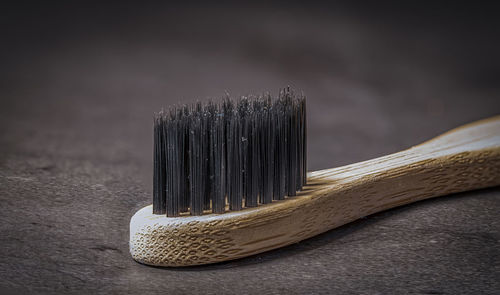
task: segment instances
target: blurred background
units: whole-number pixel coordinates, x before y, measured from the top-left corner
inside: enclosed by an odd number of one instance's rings
[[[53,138],[54,156],[75,152],[80,157],[101,155],[104,160],[109,161],[132,157],[140,159],[142,173],[151,174],[151,115],[163,106],[222,96],[226,91],[235,96],[268,91],[274,93],[288,85],[307,94],[309,110],[309,169],[314,170],[366,159],[410,146],[457,125],[497,113],[500,109],[500,57],[498,10],[489,7],[455,3],[423,4],[416,2],[368,3],[334,2],[328,5],[289,3],[235,5],[206,3],[185,4],[155,3],[94,3],[74,1],[57,3],[26,3],[2,8],[1,126],[17,136],[2,137],[2,141],[20,148],[36,145],[39,139]]]
[[[227,91],[234,96],[278,91],[288,85],[306,94],[308,101],[308,169],[314,170],[339,166],[395,152],[419,143],[453,127],[500,113],[500,28],[498,5],[437,1],[382,2],[335,1],[328,3],[235,3],[103,2],[81,1],[0,3],[0,152],[2,211],[4,221],[14,217],[12,212],[30,212],[24,219],[26,238],[3,247],[3,267],[17,265],[20,271],[31,263],[11,257],[20,246],[34,252],[34,242],[46,240],[46,256],[37,265],[47,265],[41,278],[57,280],[50,268],[62,261],[98,259],[94,252],[65,252],[59,242],[81,248],[81,237],[96,234],[121,251],[118,258],[105,247],[98,252],[100,261],[120,265],[126,257],[127,223],[134,210],[151,202],[152,180],[152,113],[173,104],[220,97]],[[37,233],[30,231],[41,220],[56,224],[79,220],[88,227],[71,228],[71,233],[52,234],[48,240],[44,234],[56,229],[44,228]],[[67,284],[83,284],[93,279],[94,266],[87,266],[86,272],[77,274],[81,281],[67,275]],[[20,228],[2,224],[3,236],[20,237]],[[37,284],[32,277],[25,277],[28,283]]]

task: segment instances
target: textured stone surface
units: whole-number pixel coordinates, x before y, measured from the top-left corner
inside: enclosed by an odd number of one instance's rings
[[[235,94],[272,90],[289,84],[304,91],[308,97],[308,155],[310,171],[373,158],[414,145],[458,125],[499,113],[500,90],[497,79],[500,67],[497,25],[492,8],[440,7],[371,7],[357,8],[339,4],[331,7],[222,7],[90,6],[81,7],[34,5],[3,9],[0,87],[0,287],[4,290],[44,293],[108,293],[113,292],[148,293],[261,294],[348,293],[493,294],[499,291],[500,262],[500,188],[494,188],[431,200],[378,214],[291,246],[245,259],[209,266],[178,269],[153,268],[133,262],[128,252],[128,222],[135,211],[151,202],[152,172],[152,113],[165,106],[182,101],[221,95],[227,90]]]

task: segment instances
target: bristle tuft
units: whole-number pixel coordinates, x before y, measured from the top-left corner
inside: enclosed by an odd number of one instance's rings
[[[256,97],[241,97],[235,104],[227,94],[219,104],[211,101],[205,104],[197,103],[164,110],[154,115],[154,168],[153,213],[175,217],[185,212],[195,215],[201,215],[207,211],[219,214],[227,210],[236,211],[248,207],[253,207],[294,196],[306,183],[306,104],[304,94],[297,95],[287,86],[275,99],[269,93]]]

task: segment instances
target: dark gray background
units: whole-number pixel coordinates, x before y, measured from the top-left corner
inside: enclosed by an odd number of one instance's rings
[[[277,91],[287,85],[303,91],[308,98],[308,148],[309,170],[334,167],[399,151],[461,124],[500,113],[500,75],[498,7],[437,4],[336,4],[303,6],[296,4],[240,5],[106,4],[79,2],[68,4],[40,4],[20,1],[15,5],[2,4],[0,60],[0,289],[41,293],[190,293],[213,294],[248,293],[272,294],[341,293],[494,294],[500,291],[500,224],[497,217],[500,207],[500,187],[430,200],[377,214],[297,244],[249,258],[209,266],[178,269],[148,267],[134,262],[128,254],[128,221],[136,210],[152,202],[152,113],[171,104],[221,96],[227,91],[234,95]]]

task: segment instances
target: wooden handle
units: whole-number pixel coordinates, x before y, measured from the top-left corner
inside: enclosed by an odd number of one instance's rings
[[[261,206],[218,215],[190,216],[171,218],[152,214],[152,207],[148,206],[138,211],[131,219],[130,250],[134,259],[145,264],[164,266],[182,266],[212,263],[243,257],[291,244],[340,226],[365,216],[398,206],[433,197],[470,190],[500,185],[500,115],[457,128],[422,144],[398,153],[346,166],[309,173],[307,186],[295,197]]]

